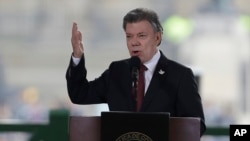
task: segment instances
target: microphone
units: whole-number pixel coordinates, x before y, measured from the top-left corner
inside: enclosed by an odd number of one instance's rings
[[[137,87],[139,75],[139,70],[141,62],[138,56],[132,56],[130,60],[131,66],[131,71],[132,77],[131,75],[132,81],[132,95],[133,93],[135,97],[137,94]]]

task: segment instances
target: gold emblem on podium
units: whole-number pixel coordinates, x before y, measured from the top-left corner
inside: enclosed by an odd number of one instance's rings
[[[116,139],[115,141],[153,141],[150,137],[145,134],[138,132],[130,132],[123,134]]]

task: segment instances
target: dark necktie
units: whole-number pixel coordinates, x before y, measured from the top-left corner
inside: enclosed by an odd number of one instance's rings
[[[145,80],[144,73],[147,69],[147,67],[142,64],[140,67],[139,72],[138,84],[137,97],[137,111],[140,111],[141,106],[143,102],[144,94],[145,84]]]

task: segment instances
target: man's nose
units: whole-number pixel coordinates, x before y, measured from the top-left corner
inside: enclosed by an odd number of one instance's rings
[[[134,38],[133,38],[131,42],[132,46],[136,46],[140,45],[140,43],[136,37]]]

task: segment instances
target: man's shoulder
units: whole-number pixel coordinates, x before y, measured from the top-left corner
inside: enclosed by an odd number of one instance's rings
[[[129,60],[131,59],[119,59],[121,60],[116,60],[111,62],[111,65],[120,65],[129,64]]]
[[[129,66],[129,60],[131,59],[122,59],[120,60],[112,61],[109,67],[109,69],[122,69],[130,67]]]
[[[191,69],[189,67],[181,63],[174,60],[172,60],[168,59],[168,63],[167,64],[171,67],[178,69]]]
[[[163,54],[162,53],[160,60],[159,59],[159,64],[164,66],[164,68],[165,66],[167,70],[168,69],[173,70],[171,69],[175,70],[183,70],[190,69],[189,67],[181,63],[174,60],[168,58]]]

